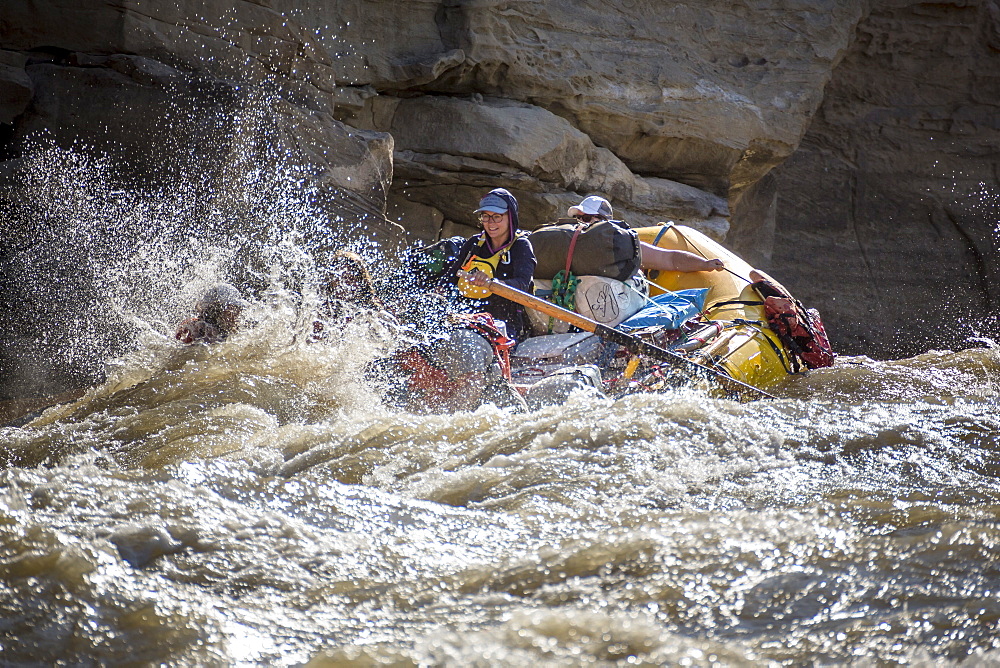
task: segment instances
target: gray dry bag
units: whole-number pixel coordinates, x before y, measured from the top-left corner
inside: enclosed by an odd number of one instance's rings
[[[572,244],[573,251],[569,270],[576,276],[601,276],[625,281],[639,270],[641,262],[639,237],[621,221],[603,221],[587,224],[561,219],[558,223],[539,228],[530,234],[530,239],[537,261],[534,278],[550,280],[560,271],[566,269],[567,258]],[[573,244],[574,235],[578,236]]]

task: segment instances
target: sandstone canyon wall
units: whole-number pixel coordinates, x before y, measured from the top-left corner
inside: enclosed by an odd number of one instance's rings
[[[1000,306],[1000,6],[996,2],[878,2],[859,27],[851,49],[835,70],[823,102],[797,152],[775,171],[777,231],[771,265],[804,301],[820,305],[841,348],[878,357],[892,357],[942,347],[970,345],[969,337],[997,337]]]
[[[469,213],[484,190],[501,185],[516,193],[528,228],[553,220],[585,194],[601,193],[634,225],[670,220],[697,226],[776,275],[829,320],[832,339],[843,351],[877,356],[918,352],[925,343],[960,344],[960,337],[936,336],[955,316],[929,308],[960,306],[961,315],[997,315],[997,218],[986,202],[997,187],[998,13],[996,2],[713,0],[697,4],[632,0],[522,2],[497,0],[399,1],[187,0],[169,3],[135,0],[8,0],[0,5],[0,157],[6,209],[19,211],[4,252],[4,309],[17,343],[7,343],[2,360],[8,394],[50,392],[66,384],[76,368],[57,343],[67,309],[84,307],[65,294],[54,300],[30,280],[38,239],[73,221],[25,214],[22,190],[30,154],[39,141],[104,156],[121,183],[156,188],[187,181],[202,194],[184,215],[209,218],[219,209],[247,209],[247,174],[279,159],[308,181],[333,222],[390,246],[471,232]],[[95,337],[92,350],[109,350],[122,341]],[[983,198],[965,195],[978,181]],[[88,366],[77,381],[100,373]],[[875,345],[892,332],[892,346]]]

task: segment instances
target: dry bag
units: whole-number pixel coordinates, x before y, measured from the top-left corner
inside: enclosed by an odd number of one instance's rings
[[[600,276],[625,281],[638,271],[641,263],[638,234],[619,221],[600,221],[589,225],[575,222],[558,223],[540,228],[531,233],[529,237],[537,260],[537,265],[534,274],[535,278],[550,280],[560,271],[568,268],[575,276]]]

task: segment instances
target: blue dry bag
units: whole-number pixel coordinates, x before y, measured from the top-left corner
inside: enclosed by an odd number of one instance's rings
[[[634,315],[622,322],[617,328],[624,331],[653,326],[660,326],[670,329],[677,329],[687,320],[695,316],[703,310],[709,288],[696,288],[664,293],[651,298],[650,302]]]

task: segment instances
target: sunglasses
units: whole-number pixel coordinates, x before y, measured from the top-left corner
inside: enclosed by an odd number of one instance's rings
[[[479,213],[479,221],[483,223],[497,223],[502,222],[503,218],[508,214],[488,213]]]
[[[593,222],[595,220],[599,220],[602,218],[598,215],[582,214],[578,214],[573,217],[582,222],[587,223]]]

